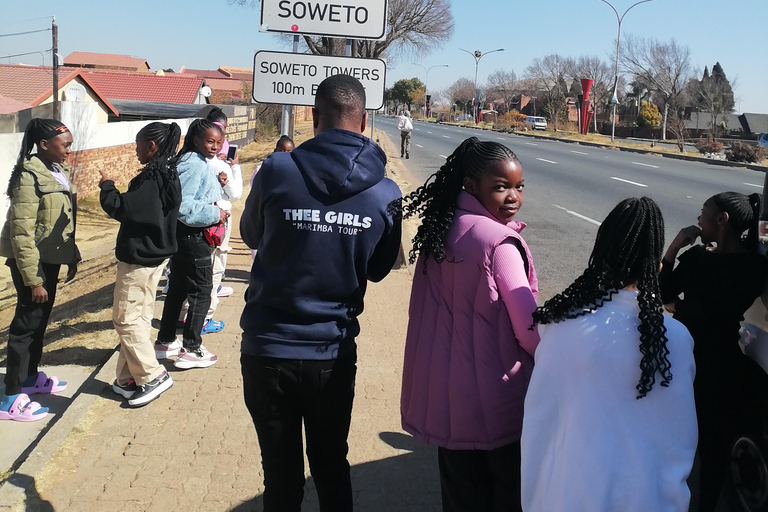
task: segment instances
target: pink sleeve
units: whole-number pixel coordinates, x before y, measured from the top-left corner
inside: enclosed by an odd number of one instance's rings
[[[522,255],[516,246],[508,242],[500,244],[495,250],[492,263],[495,280],[499,294],[507,309],[517,341],[524,350],[533,356],[540,339],[537,328],[530,329],[533,324],[532,314],[537,309],[537,304],[526,275]]]

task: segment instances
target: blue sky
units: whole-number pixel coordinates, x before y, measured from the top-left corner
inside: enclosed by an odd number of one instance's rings
[[[283,49],[282,44],[275,36],[258,32],[258,10],[232,6],[225,0],[133,0],[129,2],[105,2],[101,0],[79,0],[75,2],[5,0],[0,34],[49,27],[47,20],[25,21],[34,18],[55,14],[60,28],[60,53],[63,57],[73,51],[86,51],[129,54],[147,59],[153,69],[182,67],[214,69],[220,65],[251,67],[254,49]],[[513,69],[520,78],[533,58],[556,52],[566,56],[597,55],[606,60],[616,36],[616,19],[612,9],[598,0],[551,0],[547,1],[491,0],[482,1],[452,0],[455,27],[453,39],[431,54],[401,57],[388,71],[388,83],[415,76],[424,80],[424,70],[409,63],[417,60],[424,65],[449,64],[449,68],[436,68],[429,73],[430,90],[446,87],[461,76],[473,78],[475,61],[457,48],[487,51],[502,47],[507,51],[489,55],[480,62],[479,82],[496,69]],[[655,0],[635,7],[626,17],[622,27],[622,33],[668,40],[673,37],[690,47],[692,64],[702,69],[719,60],[729,78],[738,77],[737,111],[768,113],[768,64],[765,58],[766,31],[768,26],[768,2],[760,0]],[[0,37],[0,56],[50,48],[50,32],[17,37]],[[40,55],[1,59],[0,63],[41,64]],[[622,12],[637,0],[613,0],[614,5]],[[50,55],[46,54],[45,63],[50,65]]]

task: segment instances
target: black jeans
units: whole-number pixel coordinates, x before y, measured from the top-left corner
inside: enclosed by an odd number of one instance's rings
[[[276,359],[243,354],[241,358],[245,403],[253,419],[260,445],[264,475],[264,512],[297,512],[301,510],[305,484],[302,433],[302,418],[306,432],[307,454],[311,473],[317,488],[320,512],[352,512],[352,494],[347,441],[351,420],[356,370],[356,353],[336,360],[321,361]]]
[[[442,508],[444,512],[522,512],[521,501],[521,444],[517,442],[491,450],[451,450],[443,448],[438,448],[438,457],[442,496]]]
[[[169,343],[174,341],[177,323],[185,298],[188,302],[189,307],[183,331],[183,345],[186,351],[193,351],[199,348],[202,343],[201,333],[210,304],[213,278],[212,269],[212,248],[205,240],[202,232],[178,236],[178,252],[171,258],[170,265],[171,271],[168,291],[164,305],[158,337],[159,341]]]
[[[14,317],[10,325],[7,354],[7,368],[5,377],[6,395],[11,395],[20,393],[22,389],[22,383],[28,376],[37,374],[43,348],[43,339],[54,303],[56,294],[60,265],[40,263],[44,276],[44,286],[48,294],[48,299],[45,303],[39,304],[32,302],[32,289],[25,285],[14,259],[9,259],[6,264],[10,269],[13,282],[17,292],[17,302]]]

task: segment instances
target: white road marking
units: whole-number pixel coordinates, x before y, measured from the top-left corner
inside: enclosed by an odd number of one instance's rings
[[[446,138],[450,139],[450,137],[446,135],[443,135],[444,138]]]
[[[659,166],[648,164],[637,162],[631,162],[632,164],[649,167],[656,168],[657,168],[658,170]]]
[[[498,140],[506,140],[505,138],[501,137],[497,137]]]
[[[648,185],[620,178],[611,176],[611,179],[622,182],[634,185],[640,187],[648,187]]]
[[[445,155],[439,154],[441,155],[437,155],[442,158],[447,158],[445,159],[449,158]]]
[[[539,144],[527,142],[524,144],[535,146],[536,146]]]
[[[414,144],[418,147],[421,148],[425,147],[419,144]]]
[[[573,153],[584,155],[588,155],[588,153],[577,151],[571,150],[572,154]]]
[[[428,131],[427,132],[427,133],[431,134],[434,132]]]
[[[750,186],[763,189],[763,186],[761,185],[754,184],[750,183],[746,183],[745,181],[744,185]]]
[[[553,164],[557,164],[557,162],[545,159],[540,158],[536,158],[536,160],[537,160]]]
[[[599,226],[601,225],[601,222],[595,220],[588,217],[567,209],[559,205],[556,204],[552,206],[564,211],[569,214],[578,218],[586,221],[594,225]]]

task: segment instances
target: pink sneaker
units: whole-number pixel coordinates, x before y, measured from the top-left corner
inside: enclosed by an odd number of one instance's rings
[[[217,362],[217,356],[211,353],[202,345],[196,350],[192,351],[188,351],[183,348],[179,351],[179,356],[174,364],[176,368],[182,369],[201,368],[206,368],[211,366]]]
[[[155,342],[154,347],[156,358],[157,360],[170,359],[179,355],[180,351],[182,348],[182,343],[177,337],[175,340],[168,344],[160,342],[159,340]]]

